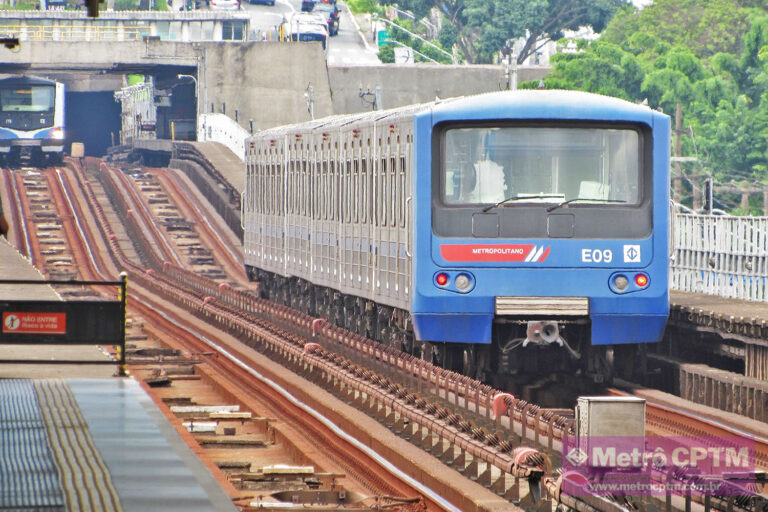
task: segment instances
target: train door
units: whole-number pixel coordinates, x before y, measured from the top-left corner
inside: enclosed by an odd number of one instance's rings
[[[264,227],[264,268],[280,275],[285,275],[285,245],[284,241],[285,221],[285,179],[287,164],[287,143],[285,135],[281,133],[268,141],[269,147],[266,160],[267,164],[264,192],[263,196],[266,208]]]
[[[340,268],[341,272],[340,277],[341,291],[354,294],[352,271],[353,267],[352,256],[352,224],[354,217],[352,205],[353,201],[354,187],[352,169],[352,157],[354,140],[352,128],[347,127],[343,130],[340,143],[341,147],[339,158],[339,174],[340,204],[340,227],[339,232]]]
[[[305,133],[295,132],[288,134],[287,141],[288,146],[287,155],[286,178],[285,243],[286,275],[301,275],[301,243],[302,217],[304,204],[303,175],[306,171],[307,165],[305,154]]]
[[[377,244],[376,264],[374,268],[376,296],[378,302],[405,309],[409,308],[410,284],[410,224],[412,187],[412,124],[396,119],[384,119],[377,125],[377,160],[375,198],[376,212],[376,223],[374,236]]]
[[[415,171],[413,149],[414,143],[413,122],[411,117],[411,121],[401,121],[396,126],[396,138],[398,159],[397,176],[397,213],[396,217],[398,246],[396,271],[397,283],[396,289],[398,304],[402,309],[409,309],[412,280],[412,239],[414,231],[413,213],[413,183]]]
[[[329,219],[326,225],[329,233],[327,249],[327,260],[330,286],[341,291],[342,261],[342,220],[343,214],[341,180],[342,170],[341,148],[343,144],[341,131],[335,128],[328,133],[328,162],[329,166],[328,171],[328,215]]]
[[[396,282],[394,275],[396,264],[395,258],[397,238],[395,228],[396,180],[396,149],[388,122],[386,120],[378,126],[381,146],[378,161],[376,196],[377,216],[376,238],[377,246],[376,284],[378,291],[379,301],[389,305],[393,304],[396,298],[395,286]]]
[[[360,241],[360,249],[358,253],[360,264],[359,269],[360,295],[369,299],[374,300],[373,273],[372,269],[374,264],[373,251],[373,224],[374,216],[373,202],[375,147],[376,128],[372,121],[365,124],[361,130],[359,160],[359,183],[358,207],[360,211],[358,229]]]
[[[299,150],[296,169],[296,181],[294,190],[298,191],[296,200],[295,235],[295,265],[293,274],[308,280],[311,280],[311,239],[310,234],[312,226],[312,217],[314,197],[312,189],[312,177],[315,171],[315,154],[314,139],[311,129],[301,132],[301,140],[298,146]]]
[[[313,229],[311,234],[312,250],[312,281],[323,286],[337,287],[338,283],[333,281],[336,275],[335,254],[336,233],[335,218],[336,203],[334,186],[335,164],[332,147],[338,142],[332,139],[331,128],[326,126],[316,133],[314,143],[316,148],[315,159],[315,167],[313,177],[313,198],[314,202]]]
[[[266,156],[263,141],[250,139],[246,143],[246,169],[245,190],[241,202],[241,224],[244,229],[244,258],[247,264],[262,267],[262,226],[263,218],[261,214],[263,204],[260,200],[259,193],[262,189],[261,183]]]

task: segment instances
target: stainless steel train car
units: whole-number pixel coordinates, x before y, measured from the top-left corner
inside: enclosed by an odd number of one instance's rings
[[[598,380],[610,375],[618,364],[632,371],[638,346],[661,339],[669,309],[667,288],[669,119],[659,112],[613,98],[578,91],[504,91],[383,111],[333,117],[263,131],[247,140],[246,185],[242,202],[246,272],[261,283],[265,296],[473,376],[504,375],[581,370]]]
[[[26,76],[14,76],[0,80],[0,157],[8,165],[28,164],[33,165],[55,164],[60,162],[65,149],[64,84],[50,80]]]

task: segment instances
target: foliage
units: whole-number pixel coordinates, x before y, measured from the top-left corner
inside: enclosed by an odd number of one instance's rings
[[[448,64],[452,63],[451,58],[415,37],[413,37],[406,32],[390,26],[388,30],[391,39],[399,42],[414,49],[415,51],[425,55],[431,59],[439,63]],[[419,31],[423,31],[422,27],[408,18],[393,20],[394,24],[402,27],[412,33],[417,34],[423,37],[423,34],[418,34]],[[415,61],[428,61],[415,53]],[[441,46],[439,41],[430,42],[439,48]],[[386,45],[390,47],[395,45]],[[394,54],[392,60],[394,63]],[[444,48],[440,48],[446,51]]]
[[[626,9],[619,13],[602,34],[601,38],[609,42],[620,44],[637,34],[649,35],[656,39],[665,41],[674,46],[684,46],[690,48],[693,53],[699,57],[707,57],[719,52],[734,53],[740,50],[740,36],[748,29],[747,10],[739,8],[737,3],[733,0],[658,0],[648,7],[640,11]]]
[[[444,48],[452,48],[456,43],[469,63],[490,63],[509,40],[525,37],[526,41],[518,55],[518,62],[522,62],[548,40],[561,38],[563,30],[575,30],[583,26],[592,26],[599,32],[618,9],[628,5],[629,0],[382,0],[383,4],[398,4],[399,8],[412,11],[417,18],[426,16],[432,8],[436,8],[444,17],[443,29],[438,37]]]
[[[9,4],[4,4],[0,5],[0,10],[34,10],[38,8],[39,2],[37,1],[32,2],[28,1],[17,1],[13,7]]]
[[[394,46],[396,45],[390,44],[385,44],[379,49],[378,54],[379,60],[383,63],[395,63],[394,50]]]
[[[728,183],[768,183],[768,21],[767,7],[755,8],[765,3],[733,0],[655,0],[653,4],[640,11],[624,10],[612,20],[599,40],[592,42],[581,53],[559,55],[553,59],[554,69],[545,80],[547,87],[587,90],[649,104],[674,116],[676,104],[681,104],[686,135],[682,137],[684,155],[698,156],[703,172],[713,174],[718,181]],[[732,211],[738,205],[736,200],[730,204]]]
[[[357,14],[361,13],[365,13],[378,12],[378,4],[373,0],[346,0],[346,3],[352,12]]]

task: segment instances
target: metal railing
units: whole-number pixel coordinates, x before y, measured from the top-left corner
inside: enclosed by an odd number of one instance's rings
[[[147,26],[64,26],[2,25],[0,29],[0,38],[18,37],[22,41],[136,41],[149,34],[151,29]]]
[[[198,119],[198,141],[212,141],[222,143],[235,153],[241,160],[245,161],[245,139],[251,135],[248,130],[244,129],[235,121],[226,115],[217,113],[202,114]]]
[[[674,213],[673,218],[673,259],[671,263],[671,289],[751,301],[768,302],[768,217],[736,217]]]

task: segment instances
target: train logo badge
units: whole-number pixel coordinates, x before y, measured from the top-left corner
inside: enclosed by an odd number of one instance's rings
[[[624,263],[641,263],[641,252],[640,245],[623,245]]]

